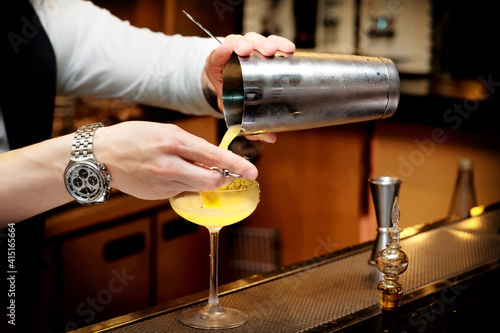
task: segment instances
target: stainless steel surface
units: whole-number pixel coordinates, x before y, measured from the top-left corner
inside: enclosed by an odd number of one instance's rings
[[[389,241],[389,234],[387,228],[392,227],[391,213],[395,197],[399,195],[400,186],[402,182],[401,180],[395,177],[378,177],[368,179],[371,191],[376,214],[376,218],[378,226],[376,239],[372,249],[369,261],[370,264],[375,265],[375,261],[377,253],[385,248]]]
[[[244,326],[226,331],[228,332],[302,332],[319,328],[322,324],[341,327],[344,320],[350,317],[362,318],[380,313],[376,286],[378,282],[372,278],[375,267],[366,264],[371,252],[371,246],[362,246],[339,254],[332,258],[314,258],[289,268],[278,275],[271,275],[265,279],[251,283],[251,278],[221,297],[221,303],[225,306],[237,308],[248,314],[250,319]],[[474,274],[485,267],[496,268],[500,260],[500,210],[495,210],[473,218],[444,225],[434,229],[422,227],[425,232],[417,233],[402,240],[401,244],[408,256],[410,263],[406,272],[400,280],[406,291],[401,303],[410,302],[414,298],[426,293],[429,289],[433,292],[452,287],[456,277],[466,276],[467,272]],[[80,330],[79,332],[125,332],[129,333],[142,332],[198,332],[179,323],[177,317],[183,308],[200,305],[204,300],[183,304],[174,302],[168,306],[161,306],[153,310],[131,315]]]
[[[245,135],[266,132],[276,132],[305,129],[387,118],[394,114],[399,101],[399,78],[397,70],[393,62],[388,58],[301,52],[290,54],[278,54],[272,57],[266,57],[254,51],[249,57],[239,57],[234,54],[224,69],[223,80],[223,91],[224,113],[227,126],[242,124],[240,135]]]

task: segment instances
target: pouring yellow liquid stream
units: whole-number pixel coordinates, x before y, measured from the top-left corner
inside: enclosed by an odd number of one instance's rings
[[[238,135],[241,130],[241,125],[233,125],[228,128],[228,129],[222,139],[220,145],[219,143],[219,147],[227,150],[230,144]]]
[[[259,201],[260,192],[258,182],[241,178],[236,178],[231,182],[214,191],[204,191],[197,195],[176,196],[170,200],[173,209],[181,216],[187,220],[206,227],[210,229],[219,229],[223,227],[240,221],[249,216],[255,209]],[[219,147],[224,149],[228,149],[229,145],[240,132],[241,126],[238,125],[229,127],[222,140]]]

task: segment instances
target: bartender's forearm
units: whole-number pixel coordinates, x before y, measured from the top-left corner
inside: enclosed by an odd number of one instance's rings
[[[5,227],[8,223],[17,222],[69,202],[72,198],[65,188],[63,174],[70,157],[70,148],[72,144],[73,134],[49,140],[27,147],[0,154],[0,228]]]
[[[248,179],[256,179],[258,172],[253,164],[228,150],[220,148],[171,124],[137,121],[130,121],[99,129],[95,134],[92,145],[95,159],[106,166],[111,176],[110,185],[124,193],[143,199],[154,200],[165,199],[184,191],[207,191],[214,190],[230,181],[202,165],[223,167]],[[74,133],[59,138],[53,139],[24,148],[0,154],[0,228],[10,222],[16,222],[59,206],[72,200],[64,185],[64,171],[69,161]]]

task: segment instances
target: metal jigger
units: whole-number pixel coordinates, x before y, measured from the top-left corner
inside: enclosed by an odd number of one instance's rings
[[[371,265],[375,265],[377,253],[386,247],[390,240],[388,229],[392,224],[391,217],[392,207],[395,199],[399,194],[400,185],[403,181],[401,179],[394,177],[379,177],[375,178],[371,178],[367,181],[369,182],[376,214],[378,229],[377,235],[371,254],[369,262]]]

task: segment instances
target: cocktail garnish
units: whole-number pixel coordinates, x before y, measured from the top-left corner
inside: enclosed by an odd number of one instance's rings
[[[220,194],[219,191],[227,191],[244,189],[252,187],[258,184],[256,180],[250,180],[242,178],[235,178],[233,181],[220,187],[214,191],[204,191],[200,192],[202,197],[203,202],[203,206],[207,208],[213,208],[221,206]]]

